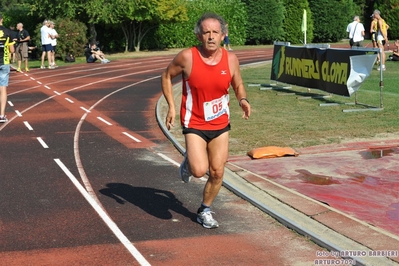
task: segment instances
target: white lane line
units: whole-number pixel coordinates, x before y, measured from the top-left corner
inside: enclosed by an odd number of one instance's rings
[[[29,78],[34,81],[35,79],[32,77]],[[26,74],[25,74],[26,76],[28,75]]]
[[[133,136],[126,132],[122,132],[123,134],[132,139],[136,141],[137,142],[141,142],[141,141]]]
[[[83,107],[80,107],[81,109],[88,113],[92,112],[91,111]]]
[[[127,249],[140,264],[141,265],[151,265],[143,256],[134,246],[118,227],[115,223],[98,204],[88,193],[84,188],[69,170],[61,161],[60,159],[53,159],[69,178],[78,190],[93,208],[99,215],[114,234]]]
[[[43,82],[37,81],[37,83],[41,85],[42,83]]]
[[[113,124],[100,117],[97,117],[97,119],[98,119],[106,124],[110,126]]]
[[[18,115],[16,116],[22,117],[22,114],[17,110],[15,110],[15,113]]]
[[[59,92],[55,91],[54,92],[55,94],[60,95],[61,95]]]
[[[44,87],[48,89],[48,90],[52,89],[46,85]]]
[[[8,104],[13,107],[15,105],[10,101],[8,101]]]
[[[32,131],[33,129],[30,124],[26,121],[23,122],[28,129]]]
[[[74,103],[74,101],[68,98],[66,98],[64,99],[71,103]]]
[[[179,166],[181,165],[172,159],[161,153],[157,153],[157,155],[158,155],[167,161],[168,161],[177,166]]]
[[[37,139],[39,142],[43,147],[44,148],[49,148],[47,144],[45,143],[41,137],[37,137]]]

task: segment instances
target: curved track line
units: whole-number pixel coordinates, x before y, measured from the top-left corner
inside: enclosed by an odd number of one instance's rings
[[[107,71],[99,73],[94,73],[86,75],[63,79],[62,80],[58,80],[54,82],[46,83],[46,86],[55,84],[62,83],[66,81],[70,81],[80,79],[87,77],[91,77],[93,76],[111,73],[120,71],[120,69],[117,70]],[[14,95],[16,94],[40,87],[42,85],[36,85],[36,86],[18,91],[10,93],[8,93],[8,96]],[[112,79],[120,77],[123,77],[127,75],[133,75],[138,73],[142,73],[146,72],[140,71],[138,72],[132,73],[114,77]],[[161,69],[165,69],[163,68],[156,68],[151,70]],[[33,80],[26,80],[30,82]],[[106,81],[108,79],[106,79],[102,81]],[[56,76],[57,75],[53,75],[52,77]],[[73,72],[68,72],[71,73],[75,73]],[[159,66],[159,63],[158,65],[155,66]],[[64,74],[59,74],[62,75]]]
[[[88,114],[88,112],[84,113],[77,125],[74,136],[74,153],[76,165],[78,169],[80,177],[85,185],[86,190],[87,190],[92,197],[96,199],[96,200],[100,205],[103,209],[103,207],[95,193],[87,176],[84,170],[84,168],[80,158],[79,145],[79,141],[80,129]],[[105,96],[92,105],[89,109],[89,111],[93,110],[96,106],[106,99],[114,94],[123,90],[137,85],[146,82],[160,77],[159,74],[158,76],[152,77],[126,86],[114,91],[111,93]]]
[[[133,73],[126,74],[109,78],[93,82],[83,85],[62,92],[62,94],[65,94],[72,91],[92,85],[115,79],[132,75],[144,73],[149,72],[156,70],[164,69],[163,67],[161,68],[157,68],[149,70],[141,71]],[[20,112],[22,114],[43,103],[53,98],[59,96],[57,95],[52,95],[54,96],[49,96],[49,97],[42,100]],[[12,116],[7,123],[5,123],[1,126],[0,127],[0,131],[1,131],[11,122],[19,116]]]

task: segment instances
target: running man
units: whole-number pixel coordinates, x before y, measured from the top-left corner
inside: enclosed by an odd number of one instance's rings
[[[219,226],[218,222],[212,217],[211,205],[218,194],[222,185],[225,164],[228,158],[228,146],[230,125],[229,116],[229,88],[232,87],[239,104],[244,112],[242,117],[248,119],[250,115],[250,105],[246,97],[246,92],[242,79],[238,59],[234,53],[230,53],[223,48],[221,44],[227,32],[226,23],[222,17],[213,13],[205,13],[198,21],[194,29],[195,34],[201,45],[182,50],[172,61],[162,75],[162,90],[169,107],[165,125],[169,129],[174,126],[176,113],[171,80],[181,74],[183,79],[182,102],[180,112],[181,123],[185,137],[186,151],[183,162],[180,167],[180,177],[186,183],[190,181],[192,176],[199,178],[205,175],[209,170],[209,177],[204,188],[202,202],[197,212],[197,221],[206,228],[215,228]]]

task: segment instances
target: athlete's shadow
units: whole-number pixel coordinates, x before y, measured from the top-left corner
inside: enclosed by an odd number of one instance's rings
[[[118,203],[123,204],[129,202],[145,211],[149,214],[161,219],[170,219],[173,217],[171,211],[178,213],[187,217],[194,221],[196,218],[196,214],[191,212],[176,198],[174,194],[168,191],[145,187],[136,187],[122,183],[109,183],[106,188],[99,190],[102,194],[115,199]]]

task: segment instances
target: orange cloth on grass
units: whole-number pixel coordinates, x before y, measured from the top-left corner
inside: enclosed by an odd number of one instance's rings
[[[286,156],[298,156],[299,154],[293,149],[288,147],[269,146],[265,147],[255,148],[248,152],[247,155],[254,159],[268,158],[272,158]]]

